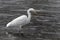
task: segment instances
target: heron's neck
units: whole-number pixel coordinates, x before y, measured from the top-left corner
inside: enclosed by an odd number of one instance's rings
[[[31,19],[31,15],[30,11],[27,11],[28,17],[28,19],[26,20],[30,21]]]

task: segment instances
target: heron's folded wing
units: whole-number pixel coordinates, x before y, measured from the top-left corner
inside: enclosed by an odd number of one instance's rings
[[[17,18],[12,20],[12,21],[7,24],[8,25],[14,26],[19,25],[25,25],[27,21],[27,16],[25,15],[24,15],[17,17]]]

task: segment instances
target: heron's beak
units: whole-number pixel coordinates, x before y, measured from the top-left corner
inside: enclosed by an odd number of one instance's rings
[[[35,16],[37,13],[37,11],[35,9],[34,12]]]
[[[38,15],[37,10],[34,10],[34,14],[32,15]]]
[[[42,10],[35,10],[36,12],[40,12]]]

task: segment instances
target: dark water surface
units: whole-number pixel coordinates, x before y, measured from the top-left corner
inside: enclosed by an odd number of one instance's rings
[[[59,40],[60,38],[60,0],[0,0],[0,40]],[[24,37],[20,35],[21,34],[17,31],[19,31],[18,28],[18,27],[13,28],[13,27],[6,28],[6,24],[12,20],[13,19],[21,15],[26,14],[27,16],[26,11],[23,10],[27,10],[28,8],[32,7],[38,10],[42,10],[39,12],[37,12],[37,15],[33,16],[32,17],[30,24],[23,26],[24,31],[23,29],[24,35]],[[13,33],[11,34],[6,34],[7,31]],[[18,11],[21,10],[23,11]]]

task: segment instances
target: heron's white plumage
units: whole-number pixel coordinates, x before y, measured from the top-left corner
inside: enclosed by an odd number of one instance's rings
[[[13,20],[7,24],[7,27],[12,26],[18,26],[22,25],[20,26],[27,24],[27,16],[25,15],[21,15],[23,16],[20,16],[17,18]]]
[[[31,19],[31,15],[30,11],[35,11],[33,10],[35,9],[31,8],[27,10],[28,17],[25,15],[20,16],[10,22],[5,26],[8,27],[12,26],[13,28],[13,26],[20,27],[20,30],[22,26],[28,24],[29,23]]]

